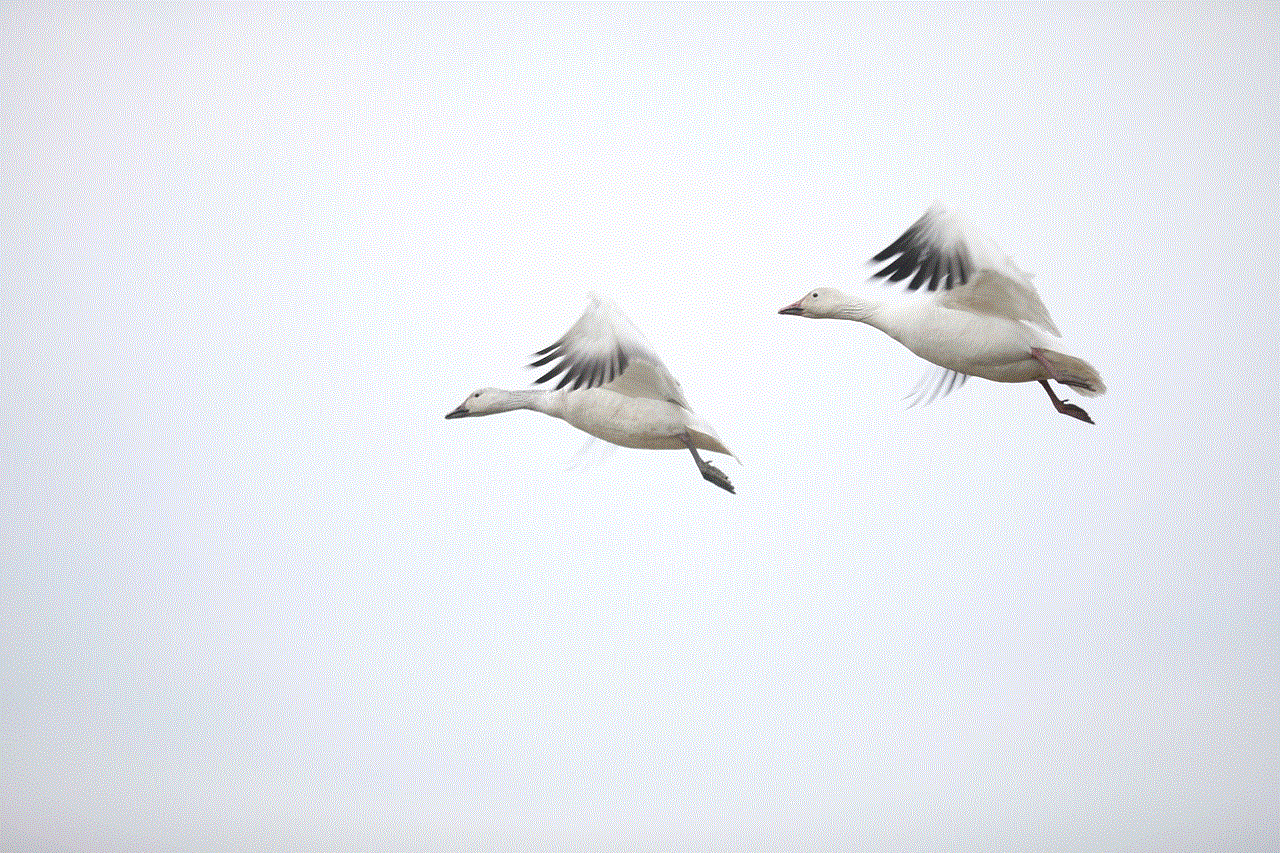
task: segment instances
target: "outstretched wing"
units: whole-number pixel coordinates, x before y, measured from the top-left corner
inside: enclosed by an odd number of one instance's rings
[[[895,283],[912,276],[906,288],[912,292],[923,286],[930,291],[957,287],[965,283],[974,270],[975,261],[953,216],[936,204],[891,244],[872,258],[872,263],[885,265],[871,276]]]
[[[624,395],[669,401],[689,409],[680,386],[632,322],[608,299],[592,294],[583,314],[559,340],[535,354],[531,367],[540,367],[555,362],[550,369],[536,380],[539,385],[560,376],[555,387],[572,389],[606,387]]]
[[[1061,335],[1042,302],[1028,273],[1020,269],[988,238],[966,225],[958,214],[935,203],[927,212],[892,243],[872,259],[872,263],[884,265],[871,276],[896,283],[908,278],[907,290],[941,290],[935,297],[939,305],[1033,324],[1057,336]]]

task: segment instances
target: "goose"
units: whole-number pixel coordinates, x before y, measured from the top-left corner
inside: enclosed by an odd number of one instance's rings
[[[970,375],[1000,382],[1040,382],[1059,413],[1093,424],[1085,409],[1057,397],[1049,383],[1051,379],[1091,398],[1107,390],[1097,370],[1082,359],[1059,351],[1047,335],[1062,337],[1031,282],[1031,275],[1018,268],[991,240],[965,224],[959,214],[937,203],[870,262],[885,265],[871,275],[895,283],[912,276],[905,293],[865,289],[852,296],[827,286],[814,289],[799,300],[780,309],[779,314],[854,320],[876,327],[942,370],[926,375],[913,393],[917,402],[924,398],[930,380],[936,383],[926,402],[945,395],[962,384]]]
[[[693,412],[680,386],[634,324],[608,299],[593,293],[582,315],[559,340],[537,352],[530,367],[537,368],[555,362],[534,384],[546,383],[563,373],[554,389],[507,390],[482,387],[471,394],[456,408],[445,415],[446,419],[480,416],[527,408],[561,419],[595,437],[624,447],[648,449],[688,449],[704,479],[731,493],[735,490],[725,473],[699,454],[699,450],[721,453],[737,459],[707,422]]]

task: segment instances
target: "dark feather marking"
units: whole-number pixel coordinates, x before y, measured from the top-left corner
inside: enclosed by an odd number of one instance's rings
[[[551,351],[562,345],[559,342],[535,354],[544,356],[529,366],[540,367],[557,358],[561,359],[534,382],[539,385],[553,379],[563,372],[555,386],[556,391],[567,387],[571,390],[596,387],[606,384],[624,372],[629,362],[627,354],[620,348],[614,349],[610,354],[597,359],[574,361],[560,350]]]
[[[535,361],[531,362],[530,367],[540,367],[561,356],[561,351],[557,349]],[[534,355],[542,355],[549,350],[542,350]]]
[[[915,276],[907,286],[907,291],[915,291],[930,278],[930,271],[932,267],[932,263],[935,259],[930,255],[924,258],[922,263],[919,265]],[[932,284],[927,288],[932,290]]]
[[[909,228],[888,246],[879,253],[873,257],[872,262],[881,262],[886,260],[891,257],[904,251],[907,247],[915,242],[917,227],[914,225]]]
[[[571,388],[576,389],[581,387],[585,383],[587,374],[590,366],[590,362],[582,362],[574,367],[574,376]]]
[[[888,262],[884,267],[873,273],[873,277],[887,279],[892,282],[898,282],[913,274],[914,278],[907,286],[907,290],[913,291],[924,285],[930,290],[936,289],[938,282],[946,272],[945,265],[939,265],[938,253],[927,238],[926,223],[928,217],[927,213],[872,259],[874,263]]]
[[[576,379],[580,368],[580,364],[572,364],[567,366],[565,373],[556,386],[557,391],[558,390],[572,384]]]
[[[913,246],[903,252],[897,260],[881,271],[881,277],[887,276],[889,280],[895,282],[900,281],[910,275],[919,263],[920,257],[919,249]]]
[[[547,372],[536,380],[534,384],[540,384],[546,382],[554,377],[567,367],[567,362],[562,360],[556,364]]]
[[[928,225],[931,214],[926,213],[884,249],[872,258],[872,262],[884,265],[870,275],[874,278],[886,279],[890,282],[898,282],[910,276],[914,276],[906,286],[907,291],[914,291],[923,286],[930,291],[960,287],[969,281],[974,271],[973,260],[962,242],[949,252],[931,241]]]
[[[931,253],[928,258],[926,264],[929,270],[929,280],[928,289],[932,291],[936,290],[941,282],[944,272],[939,256],[935,253]]]
[[[927,289],[931,291],[935,290],[939,284],[940,275],[938,257],[934,254],[930,254],[926,259],[923,266],[927,271]]]
[[[582,366],[574,385],[574,389],[586,387],[590,387],[589,382],[593,367],[593,362],[585,362]]]
[[[953,255],[947,259],[949,274],[949,280],[947,286],[948,290],[959,286],[963,283],[960,264],[958,256]]]

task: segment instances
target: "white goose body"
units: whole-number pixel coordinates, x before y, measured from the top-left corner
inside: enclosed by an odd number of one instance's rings
[[[691,412],[672,402],[638,397],[631,397],[606,388],[597,387],[570,391],[550,392],[559,396],[560,417],[572,425],[593,436],[621,446],[642,449],[685,449],[683,434],[692,434],[696,448],[729,454],[714,432]]]
[[[1028,354],[1031,347],[1043,345],[1043,340],[1029,326],[971,312],[941,307],[930,296],[906,299],[900,304],[886,306],[870,315],[865,322],[880,329],[920,357],[951,371],[999,381],[1031,381],[1043,368]],[[1023,367],[1025,375],[1015,379],[1018,367]]]
[[[999,382],[1041,382],[1059,412],[1092,423],[1084,409],[1056,398],[1048,383],[1049,379],[1066,385],[1089,397],[1103,393],[1106,387],[1097,371],[1085,361],[1057,350],[1049,335],[1061,336],[1031,282],[1031,276],[1020,269],[988,239],[962,225],[957,215],[936,205],[872,261],[887,263],[873,275],[895,282],[911,276],[908,295],[871,289],[849,294],[830,288],[816,289],[778,313],[861,321],[880,329],[920,357],[942,368],[928,400],[950,392],[971,375]],[[917,400],[925,398],[924,380],[917,388]]]
[[[643,449],[689,449],[705,479],[731,492],[733,488],[724,474],[696,453],[700,449],[732,455],[713,428],[691,410],[681,388],[632,323],[611,302],[594,295],[582,316],[557,342],[536,354],[543,357],[532,366],[558,362],[536,382],[545,382],[564,372],[556,389],[509,390],[486,388],[475,391],[445,418],[478,416],[526,408],[556,417],[593,436],[623,447]]]
[[[631,397],[603,387],[553,390],[521,390],[483,389],[477,393],[488,398],[493,411],[466,411],[471,416],[521,409],[528,409],[556,417],[593,436],[620,446],[639,449],[686,449],[682,435],[690,432],[697,448],[733,455],[722,444],[712,429],[689,411],[671,402],[644,398]]]

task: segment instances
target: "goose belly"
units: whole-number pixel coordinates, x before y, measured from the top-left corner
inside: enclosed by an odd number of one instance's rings
[[[946,368],[967,374],[993,379],[1004,376],[1010,366],[1028,361],[1030,348],[1037,345],[1034,333],[1024,324],[991,317],[941,308],[919,317],[914,325],[897,339],[918,356]]]
[[[682,437],[687,430],[681,407],[668,402],[644,398],[634,398],[599,388],[576,391],[569,395],[563,415],[564,419],[575,427],[596,437],[624,447],[647,449],[681,449],[685,447]]]

